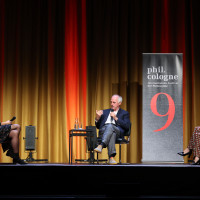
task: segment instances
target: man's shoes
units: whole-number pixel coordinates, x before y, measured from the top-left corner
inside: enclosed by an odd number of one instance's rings
[[[102,145],[98,145],[94,150],[96,152],[101,153],[102,151]]]
[[[114,165],[117,164],[117,163],[112,156],[109,160],[108,164]]]

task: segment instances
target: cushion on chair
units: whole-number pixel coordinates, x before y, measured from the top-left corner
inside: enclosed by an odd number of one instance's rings
[[[117,137],[116,144],[129,144],[129,141],[127,139],[119,137],[118,139]],[[103,138],[99,137],[96,139],[98,140],[98,144],[101,144],[102,140],[102,139]]]
[[[117,137],[116,144],[129,144],[129,141],[124,138],[119,137],[118,139]]]

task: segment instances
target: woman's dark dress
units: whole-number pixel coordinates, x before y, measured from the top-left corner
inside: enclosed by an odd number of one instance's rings
[[[0,128],[0,143],[2,144],[3,152],[7,151],[8,149],[7,155],[10,156],[13,154],[13,150],[11,145],[9,135],[11,130],[11,126],[10,124],[8,125],[1,125]]]

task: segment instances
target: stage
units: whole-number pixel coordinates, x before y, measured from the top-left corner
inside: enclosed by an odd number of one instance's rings
[[[159,198],[171,199],[172,198],[191,199],[200,197],[199,182],[199,174],[200,166],[196,165],[168,163],[162,164],[126,164],[118,165],[96,164],[63,164],[57,163],[17,165],[2,163],[0,164],[1,176],[1,187],[0,198],[83,198],[107,198],[112,197],[116,198],[123,197],[121,198],[129,197],[138,199]]]

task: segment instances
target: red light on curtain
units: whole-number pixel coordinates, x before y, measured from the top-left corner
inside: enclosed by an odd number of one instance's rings
[[[87,52],[86,43],[86,0],[79,1],[75,0],[67,0],[65,6],[65,70],[66,104],[67,128],[67,135],[70,129],[75,128],[73,127],[75,120],[77,116],[81,121],[84,128],[86,121],[86,105],[87,85],[86,80],[87,82],[87,55],[86,50]],[[77,152],[80,152],[80,147],[78,139],[77,142]]]
[[[86,26],[86,0],[82,0],[81,3],[81,20],[82,18],[81,25],[81,96],[83,108],[82,109],[83,123],[85,126],[86,122],[86,116],[87,94],[87,43]]]
[[[67,128],[74,128],[70,126],[73,124],[72,123],[78,115],[79,107],[78,101],[79,99],[79,59],[78,44],[77,15],[77,1],[75,0],[68,0],[67,2],[66,0],[65,11],[65,63],[65,73],[66,93],[66,97],[67,119]]]

